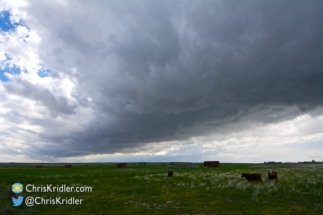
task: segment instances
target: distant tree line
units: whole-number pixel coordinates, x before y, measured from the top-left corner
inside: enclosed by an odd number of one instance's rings
[[[282,163],[284,162],[269,161],[268,162],[264,162],[264,164],[283,164],[294,163],[292,162],[286,162]],[[311,161],[298,161],[298,163],[323,163],[323,161],[315,161],[314,159]]]

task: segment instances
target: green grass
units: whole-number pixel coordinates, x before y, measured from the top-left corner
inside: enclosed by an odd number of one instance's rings
[[[167,177],[167,169],[161,165],[142,165],[138,166],[130,165],[123,169],[118,169],[113,165],[83,166],[74,166],[70,169],[66,169],[60,166],[45,166],[41,169],[37,169],[33,166],[22,166],[6,165],[0,166],[0,214],[53,214],[57,215],[64,214],[118,214],[323,214],[323,170],[321,166],[307,168],[296,164],[287,167],[276,165],[272,166],[248,164],[223,164],[218,168],[205,168],[201,165],[197,168],[189,168],[173,169],[174,173],[172,178]],[[92,186],[93,192],[89,193],[29,193],[25,191],[20,195],[51,198],[62,197],[72,197],[84,199],[82,205],[36,205],[32,207],[28,207],[24,204],[16,208],[11,206],[11,197],[15,195],[11,190],[11,185],[17,181],[24,185],[33,184],[38,186],[48,184],[74,186]],[[262,173],[264,184],[257,182],[248,183],[245,178],[241,178],[241,173]],[[278,182],[269,182],[267,176],[267,170],[276,170],[278,174]]]

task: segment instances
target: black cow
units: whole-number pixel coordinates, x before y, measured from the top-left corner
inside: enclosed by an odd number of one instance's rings
[[[173,173],[173,171],[168,171],[168,177],[172,177]]]
[[[255,181],[259,181],[263,183],[262,179],[260,174],[248,174],[242,173],[241,177],[245,177],[248,181],[248,182]]]

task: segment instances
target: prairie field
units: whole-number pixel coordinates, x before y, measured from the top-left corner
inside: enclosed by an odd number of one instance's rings
[[[199,168],[189,168],[185,165],[181,168],[167,169],[165,165],[148,164],[144,165],[134,165],[128,164],[126,168],[117,168],[113,165],[75,165],[71,168],[65,168],[61,166],[44,166],[38,169],[33,165],[16,165],[2,164],[0,168],[0,214],[53,214],[57,215],[64,214],[91,214],[95,215],[104,214],[226,214],[323,214],[323,164],[276,164],[270,165],[258,164],[222,164],[217,168],[204,168],[202,164],[196,164]],[[19,182],[25,186],[29,184],[36,186],[45,186],[50,184],[54,187],[64,185],[74,187],[91,187],[93,192],[29,192],[25,190],[20,194],[14,194],[11,189],[12,183]],[[24,204],[13,208],[11,198],[19,196],[41,197],[45,199],[68,198],[72,197],[83,200],[82,204],[75,205],[47,204],[40,204],[29,207]],[[256,181],[249,183],[245,178],[241,177],[241,173],[261,173],[263,183]],[[277,182],[268,180],[267,171],[277,170],[278,178]],[[167,171],[174,171],[173,177],[167,177]]]

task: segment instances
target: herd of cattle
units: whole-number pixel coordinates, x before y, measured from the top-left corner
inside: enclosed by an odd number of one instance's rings
[[[255,181],[259,181],[263,183],[262,179],[261,174],[258,173],[254,174],[256,173],[250,174],[242,173],[241,177],[245,177],[248,181],[248,182]],[[275,180],[275,182],[276,182],[278,178],[277,173],[276,171],[271,171],[273,172],[268,171],[268,178],[271,182],[271,180]],[[172,177],[173,175],[173,171],[168,171],[168,177]]]
[[[262,179],[261,174],[257,173],[242,173],[241,177],[245,177],[248,181],[249,182],[254,181],[258,181],[263,183]],[[276,182],[278,178],[277,173],[276,171],[268,171],[268,178],[270,181],[273,180]],[[173,175],[173,171],[168,171],[167,175],[169,176],[167,177],[172,177]],[[64,166],[66,168],[70,168],[73,166],[69,164]],[[36,165],[36,168],[41,168],[44,166],[40,165]],[[122,167],[125,167],[125,165],[122,165]],[[118,165],[117,166],[118,168]]]

